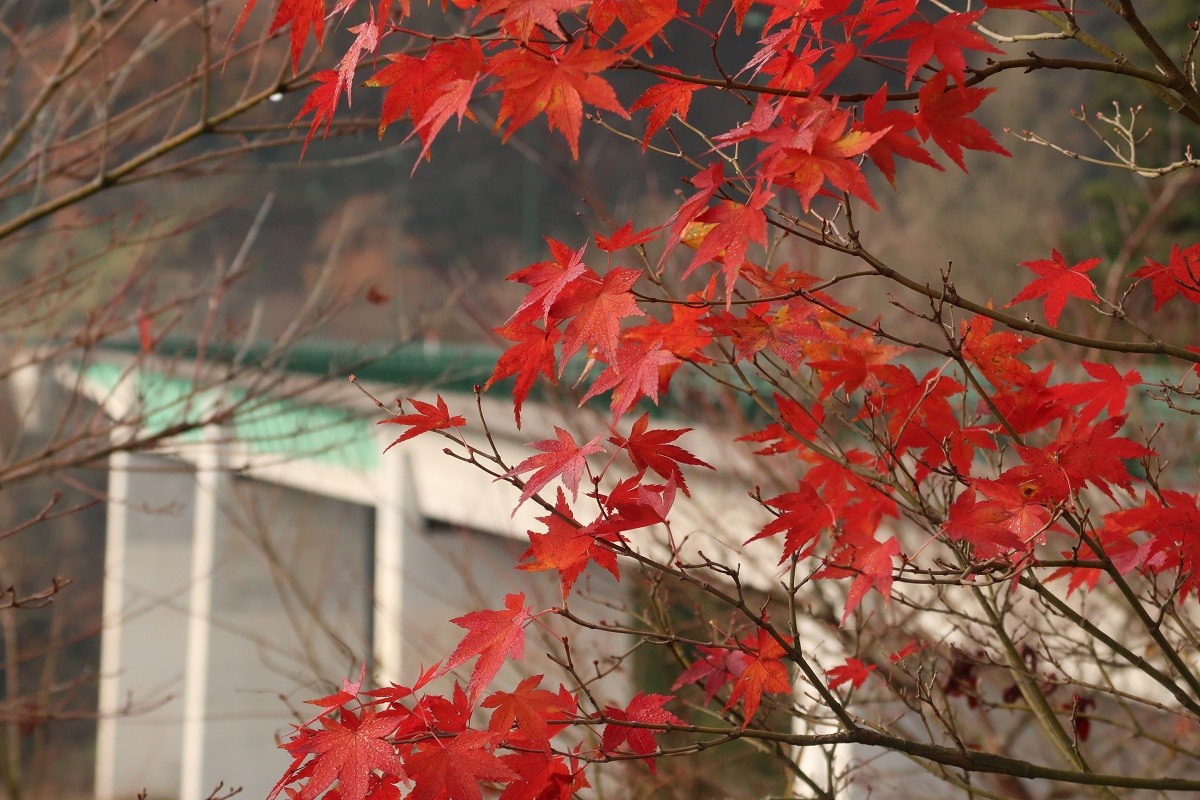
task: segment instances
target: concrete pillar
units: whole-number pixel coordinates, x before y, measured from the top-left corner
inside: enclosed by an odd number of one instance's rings
[[[203,800],[213,789],[202,785],[209,662],[209,648],[212,620],[212,593],[215,550],[220,507],[226,476],[222,475],[221,429],[215,425],[203,429],[196,459],[190,590],[188,600],[188,615],[183,707],[183,747],[179,794],[180,800]]]

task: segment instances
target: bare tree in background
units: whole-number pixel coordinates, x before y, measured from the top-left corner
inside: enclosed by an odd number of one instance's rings
[[[211,186],[211,177],[233,168],[256,169],[266,150],[303,141],[273,105],[312,81],[309,65],[280,67],[283,42],[246,35],[227,47],[238,9],[219,1],[93,0],[67,3],[0,2],[0,330],[0,739],[0,797],[60,797],[86,790],[91,775],[87,742],[94,725],[97,635],[100,623],[104,466],[114,452],[151,450],[192,429],[231,422],[239,415],[312,389],[320,380],[283,385],[279,367],[291,348],[329,315],[332,306],[319,295],[322,279],[265,351],[248,346],[262,332],[255,314],[231,315],[227,309],[253,272],[254,243],[272,204],[263,188],[257,212],[231,213],[238,225],[216,226],[221,206],[234,207]],[[156,375],[183,377],[192,388],[185,396],[135,396],[113,420],[109,398],[86,392],[88,370],[101,360],[121,373],[116,393],[149,365]],[[332,133],[374,128],[351,120],[335,124]]]

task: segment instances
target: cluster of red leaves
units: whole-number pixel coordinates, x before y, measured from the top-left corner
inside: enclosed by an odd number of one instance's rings
[[[379,130],[406,123],[427,157],[449,120],[475,120],[472,106],[498,95],[495,128],[506,139],[541,117],[577,157],[584,116],[647,114],[631,125],[644,150],[669,135],[673,120],[686,121],[697,95],[733,91],[757,96],[740,125],[710,133],[706,157],[674,213],[639,231],[631,221],[594,239],[602,256],[550,239],[548,257],[508,276],[527,293],[496,334],[508,343],[485,387],[511,380],[515,420],[540,379],[554,386],[568,370],[588,380],[580,402],[608,395],[612,454],[601,467],[602,432],[588,439],[561,428],[503,476],[523,487],[517,505],[536,497],[546,510],[518,568],[557,573],[564,602],[591,563],[620,579],[618,555],[636,533],[667,520],[678,493],[690,495],[684,468],[712,468],[677,442],[688,429],[653,429],[645,412],[626,430],[625,417],[645,401],[660,404],[682,366],[782,364],[806,388],[804,401],[780,392],[763,405],[771,419],[746,437],[764,458],[787,459],[800,468],[794,487],[759,502],[772,518],[744,542],[747,548],[776,548],[780,564],[814,560],[813,579],[845,582],[844,625],[873,590],[885,603],[910,556],[882,524],[898,517],[897,465],[903,464],[905,491],[952,498],[937,534],[977,562],[1032,565],[1043,547],[1065,544],[1065,558],[1087,561],[1101,551],[1119,571],[1177,575],[1180,597],[1200,591],[1200,505],[1196,496],[1143,484],[1134,466],[1154,453],[1124,432],[1127,399],[1145,384],[1136,370],[1085,362],[1086,381],[1054,383],[1051,363],[1034,369],[1026,359],[1037,338],[998,328],[990,310],[949,331],[952,358],[920,370],[898,359],[904,350],[845,321],[854,312],[819,289],[817,278],[787,265],[760,264],[771,224],[787,224],[780,208],[812,209],[826,197],[874,203],[866,170],[869,162],[895,188],[897,159],[941,169],[929,142],[965,172],[964,150],[1009,154],[972,115],[993,90],[977,86],[968,60],[993,50],[976,26],[995,12],[1061,10],[1038,0],[988,0],[980,10],[927,13],[910,0],[732,2],[725,10],[737,31],[758,24],[758,49],[732,78],[688,75],[658,60],[680,28],[695,26],[709,4],[604,0],[453,0],[468,33],[449,37],[406,29],[407,3],[359,0],[281,0],[269,30],[288,28],[294,68],[311,34],[320,45],[328,12],[344,15],[357,5],[369,9],[338,69],[322,72],[298,119],[312,113],[309,137],[331,120],[366,56],[386,60],[365,83],[385,90]],[[654,761],[658,733],[683,724],[667,707],[673,696],[639,693],[625,706],[582,712],[570,691],[540,689],[541,675],[524,680],[512,691],[487,691],[503,663],[522,658],[525,626],[538,615],[512,594],[503,609],[472,612],[454,621],[468,632],[452,655],[410,687],[394,686],[359,696],[357,685],[317,703],[325,710],[284,744],[295,761],[275,790],[307,800],[330,788],[343,800],[481,798],[480,783],[499,788],[501,800],[566,798],[586,785],[581,764],[625,757]],[[749,725],[768,694],[791,695],[790,642],[764,620],[752,633],[699,648],[671,691],[696,683]],[[1089,273],[1100,260],[1069,261],[1057,251],[1022,264],[1037,275],[1007,306],[1039,299],[1050,327],[1099,297]],[[1200,243],[1173,249],[1163,264],[1150,260],[1129,277],[1150,283],[1156,309],[1178,297],[1200,303]],[[856,106],[835,94],[839,79],[854,61],[893,58],[903,52],[905,94],[884,85]],[[408,426],[396,442],[465,425],[440,398],[384,422]],[[851,658],[827,671],[828,688],[865,686],[875,665]],[[825,423],[838,415],[871,434],[881,447],[848,447],[832,440]],[[616,68],[641,72],[648,84],[632,102],[623,101],[605,75]],[[1094,527],[1080,521],[1083,491],[1099,492],[1115,505]],[[427,683],[475,659],[466,687],[434,695]],[[552,739],[574,724],[603,727],[597,746]],[[1065,567],[1068,591],[1097,586],[1103,570]],[[756,157],[733,172],[724,156],[746,146]],[[630,468],[623,479],[605,480],[623,452]],[[574,506],[586,471],[590,515]],[[662,286],[690,278],[680,301]],[[986,454],[1003,452],[1006,469],[986,467]],[[560,481],[553,506],[538,493]]]

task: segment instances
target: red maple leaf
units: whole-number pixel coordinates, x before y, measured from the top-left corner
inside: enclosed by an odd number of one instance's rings
[[[294,124],[309,113],[313,113],[313,119],[301,150],[301,159],[315,133],[323,122],[326,127],[326,136],[335,113],[341,87],[341,79],[338,73],[332,70],[323,70],[313,75],[313,79],[319,84],[310,93],[293,121]]]
[[[409,777],[415,785],[407,797],[411,800],[483,800],[479,782],[504,783],[515,780],[518,776],[490,751],[491,734],[480,731],[466,731],[452,738],[433,738],[422,742],[420,751],[409,756],[407,762]]]
[[[519,776],[508,784],[498,800],[571,800],[579,796],[582,790],[589,787],[584,770],[573,756],[570,761],[558,754],[541,751],[528,750],[507,754],[501,757],[504,764]]]
[[[698,646],[699,657],[683,671],[672,685],[671,690],[675,691],[692,683],[703,682],[706,702],[711,701],[718,691],[742,673],[751,657],[744,651],[727,647]]]
[[[1094,381],[1079,383],[1063,384],[1053,387],[1054,394],[1070,406],[1084,404],[1078,415],[1081,422],[1089,422],[1105,409],[1109,417],[1120,416],[1124,411],[1130,387],[1142,385],[1143,381],[1141,374],[1136,370],[1131,369],[1122,376],[1113,365],[1082,361],[1082,367]]]
[[[961,328],[963,336],[961,351],[967,362],[976,366],[994,387],[1018,387],[1026,385],[1032,377],[1032,370],[1017,357],[1035,344],[1036,340],[1007,331],[991,332],[994,322],[991,318],[976,314],[970,321],[964,321]]]
[[[407,115],[413,121],[413,133],[419,137],[423,146],[419,159],[427,156],[434,139],[450,118],[457,116],[460,124],[464,116],[473,119],[468,105],[484,65],[484,54],[480,43],[473,39],[456,39],[431,45],[423,57],[418,59],[405,53],[388,55],[391,62],[366,81],[366,86],[387,87],[380,116],[379,133],[381,137],[388,126]]]
[[[1154,451],[1128,438],[1114,435],[1124,426],[1127,416],[1115,416],[1091,425],[1078,418],[1069,418],[1064,421],[1051,448],[1055,453],[1056,459],[1074,488],[1078,488],[1088,481],[1112,498],[1111,484],[1127,490],[1132,489],[1132,475],[1123,460],[1139,459],[1154,455]]]
[[[494,709],[487,728],[494,734],[507,735],[515,723],[518,733],[530,742],[548,749],[551,736],[562,727],[561,723],[551,726],[550,720],[555,719],[561,720],[576,711],[575,697],[561,685],[557,694],[537,687],[541,684],[542,674],[524,678],[512,692],[497,691],[483,701],[482,707]]]
[[[370,709],[361,718],[343,708],[340,722],[327,715],[319,718],[324,729],[313,734],[302,730],[300,735],[282,746],[297,760],[267,797],[272,800],[296,777],[296,767],[311,755],[311,761],[303,767],[308,777],[296,800],[313,800],[337,780],[339,797],[343,800],[365,800],[376,769],[388,776],[405,779],[405,767],[398,756],[394,745],[386,739],[397,729],[400,720],[394,715],[377,715]]]
[[[947,519],[941,529],[951,540],[964,540],[971,543],[980,557],[986,559],[1025,549],[1025,544],[1009,525],[1013,512],[1007,504],[996,500],[976,501],[973,488],[959,494],[951,506]]]
[[[701,351],[712,342],[712,334],[696,323],[709,312],[700,296],[694,294],[689,299],[695,306],[679,303],[671,305],[671,320],[667,322],[651,320],[642,325],[624,330],[622,337],[623,341],[638,341],[650,343],[658,343],[680,359],[687,359],[697,363],[712,363]]]
[[[473,702],[499,670],[507,657],[518,661],[523,658],[524,644],[524,626],[531,620],[530,609],[524,605],[525,597],[523,593],[505,595],[505,610],[480,610],[452,619],[453,623],[469,631],[436,674],[443,675],[474,657],[478,658],[468,683],[468,692]]]
[[[631,220],[628,220],[609,237],[605,237],[598,233],[594,235],[597,246],[602,250],[609,253],[622,249],[643,244],[651,240],[661,229],[661,225],[640,231],[634,231]]]
[[[564,332],[562,359],[564,363],[584,345],[596,346],[604,358],[610,362],[616,358],[620,320],[629,316],[645,316],[630,290],[642,274],[640,270],[618,267],[611,270],[599,281],[578,281],[572,300],[564,301],[563,308],[554,308],[554,314],[562,318],[573,317]]]
[[[895,155],[942,171],[941,165],[907,132],[916,127],[916,119],[913,114],[897,109],[886,109],[887,97],[887,85],[881,87],[863,106],[862,128],[869,132],[883,132],[883,136],[874,143],[867,152],[868,156],[895,190]]]
[[[683,274],[685,278],[701,265],[713,260],[720,260],[724,266],[723,271],[728,299],[732,299],[733,285],[739,273],[750,243],[766,245],[766,217],[763,209],[774,195],[761,187],[757,186],[746,204],[725,201],[696,217],[695,222],[710,226],[697,246],[695,255]]]
[[[800,198],[803,207],[807,212],[813,199],[827,182],[837,189],[859,198],[873,208],[877,208],[856,158],[866,152],[887,134],[886,130],[868,131],[856,126],[847,131],[853,120],[851,113],[829,101],[814,97],[801,101],[787,101],[779,111],[780,122],[774,125],[770,114],[759,121],[753,120],[733,135],[718,137],[718,141],[731,142],[754,138],[768,144],[759,159],[762,174],[773,183],[791,188]],[[759,106],[766,108],[769,101],[762,100]]]
[[[354,78],[359,62],[364,55],[371,53],[375,53],[379,45],[380,26],[374,21],[374,8],[369,8],[370,15],[369,20],[349,29],[356,34],[356,38],[339,63],[337,71],[339,76],[339,89],[345,89],[347,96],[347,105],[351,105]]]
[[[632,425],[628,438],[617,435],[609,438],[610,442],[625,450],[640,475],[649,469],[666,479],[673,480],[686,496],[690,496],[679,464],[705,467],[711,470],[712,466],[672,442],[692,429],[648,429],[649,413],[645,413]]]
[[[409,402],[415,407],[415,413],[398,415],[378,422],[377,424],[397,424],[411,426],[402,435],[385,448],[385,452],[400,443],[430,431],[466,426],[466,418],[460,415],[451,417],[446,403],[439,392],[437,396],[436,405],[409,398]]]
[[[495,333],[517,343],[509,348],[499,357],[491,375],[484,386],[485,392],[496,382],[512,375],[516,376],[513,392],[514,410],[517,427],[521,428],[521,412],[522,406],[539,374],[543,375],[554,385],[557,381],[557,373],[555,369],[555,347],[561,335],[556,327],[549,327],[544,330],[529,322],[523,322],[494,329]]]
[[[625,744],[630,752],[643,757],[653,775],[656,770],[652,755],[658,750],[654,737],[664,732],[648,728],[630,727],[620,723],[627,722],[655,725],[683,725],[683,721],[661,706],[674,699],[670,696],[638,692],[625,709],[609,706],[605,708],[604,714],[609,721],[602,734],[601,751],[607,755],[615,755],[620,747]]]
[[[581,0],[483,0],[479,5],[479,17],[501,15],[500,28],[523,42],[528,42],[535,29],[542,28],[561,38],[565,38],[566,34],[560,26],[558,17],[560,13],[575,9],[581,4]]]
[[[566,245],[552,238],[546,238],[551,252],[551,260],[534,263],[509,275],[507,280],[526,284],[532,288],[509,319],[508,324],[521,321],[531,321],[540,315],[544,323],[548,321],[551,307],[568,286],[589,271],[582,261],[587,245],[574,252]]]
[[[530,546],[521,556],[517,569],[528,571],[556,570],[559,574],[562,597],[566,600],[575,581],[589,563],[594,562],[605,569],[619,581],[620,573],[615,553],[601,544],[593,532],[578,525],[572,516],[563,491],[560,486],[555,507],[557,512],[537,519],[547,525],[546,533],[529,532]]]
[[[655,133],[660,130],[670,117],[677,114],[681,120],[686,120],[693,94],[702,87],[698,84],[667,78],[662,82],[647,89],[630,107],[630,111],[636,111],[645,108],[651,108],[642,139],[642,147],[643,153],[647,149],[648,143]]]
[[[325,11],[325,0],[281,0],[267,35],[272,35],[286,25],[291,24],[290,39],[290,53],[294,75],[298,70],[299,60],[311,29],[319,49],[323,42]],[[233,37],[236,37],[257,0],[248,0],[234,26]]]
[[[687,199],[672,216],[670,220],[670,234],[658,263],[659,270],[670,254],[681,241],[686,230],[707,205],[724,183],[723,162],[718,159],[688,180],[698,191]]]
[[[901,553],[899,541],[893,536],[881,543],[875,540],[873,533],[868,531],[858,532],[848,530],[839,537],[836,551],[828,558],[829,564],[814,577],[827,578],[843,578],[849,575],[855,576],[847,595],[846,603],[841,622],[843,626],[871,588],[876,589],[886,600],[890,598],[890,591],[893,580],[893,559]]]
[[[577,497],[579,484],[586,461],[587,456],[604,451],[599,443],[600,434],[582,446],[577,445],[571,433],[555,425],[556,439],[542,440],[529,445],[541,451],[541,455],[532,456],[508,471],[503,477],[511,477],[530,470],[537,470],[526,480],[518,506],[546,485],[554,478],[561,475],[563,484],[572,491],[573,498]]]
[[[959,86],[947,91],[947,73],[943,70],[929,80],[920,90],[918,98],[917,129],[923,141],[930,138],[966,173],[962,148],[992,152],[1011,157],[1011,153],[995,141],[990,132],[977,122],[967,117],[995,88],[971,88]]]
[[[798,450],[805,446],[800,438],[812,440],[825,418],[824,407],[816,402],[810,411],[788,397],[775,393],[774,398],[780,422],[771,423],[760,431],[740,437],[735,441],[751,441],[769,445],[754,452],[759,455],[775,455]]]
[[[534,43],[502,52],[491,60],[489,71],[500,79],[490,90],[503,92],[495,128],[504,128],[503,140],[541,113],[546,114],[550,129],[560,131],[567,140],[574,158],[578,159],[578,143],[584,103],[628,117],[610,84],[597,74],[611,67],[620,58],[617,54],[586,46],[583,36],[570,45],[550,48]]]
[[[745,653],[750,657],[740,674],[736,676],[725,710],[731,708],[740,698],[743,702],[743,729],[747,726],[759,707],[763,693],[791,693],[792,689],[786,666],[781,659],[788,651],[766,630],[760,627],[754,636],[742,638],[739,643]]]
[[[618,49],[634,51],[643,46],[650,50],[648,44],[652,38],[659,34],[667,23],[675,17],[678,10],[676,0],[595,0],[588,7],[588,23],[597,35],[603,36],[617,20],[624,26],[626,31],[617,44]]]
[[[910,85],[917,71],[933,57],[937,57],[944,70],[949,72],[960,85],[964,82],[966,63],[962,50],[967,49],[1003,54],[1000,50],[989,44],[984,37],[970,28],[985,12],[978,11],[967,13],[951,13],[934,23],[923,20],[913,20],[894,31],[886,40],[912,39],[907,58],[906,86]]]
[[[875,664],[868,665],[856,658],[847,658],[844,664],[825,671],[829,678],[828,686],[831,690],[849,681],[854,688],[860,688],[869,677],[871,672],[878,668]]]
[[[1008,308],[1018,303],[1045,296],[1044,310],[1047,321],[1051,327],[1056,327],[1068,297],[1072,296],[1091,301],[1098,301],[1093,282],[1084,274],[1101,263],[1102,258],[1093,258],[1068,266],[1060,252],[1056,248],[1052,252],[1052,259],[1045,259],[1021,262],[1021,266],[1028,268],[1039,276],[1018,293],[1004,308]]]
[[[647,397],[658,406],[660,388],[664,371],[674,370],[681,362],[669,351],[661,348],[659,341],[647,346],[639,342],[622,340],[616,354],[616,360],[600,374],[580,401],[581,406],[590,399],[612,389],[611,407],[614,425],[641,397]]]
[[[597,494],[608,515],[589,526],[598,538],[617,542],[623,532],[638,529],[665,522],[675,499],[676,487],[672,480],[664,484],[642,484],[639,475],[619,481],[607,495]]]
[[[1154,301],[1154,312],[1160,311],[1161,306],[1178,294],[1193,303],[1200,303],[1200,242],[1184,249],[1174,244],[1167,265],[1155,262],[1147,257],[1144,265],[1130,275],[1134,278],[1150,280]]]
[[[756,534],[747,540],[745,544],[784,532],[785,538],[779,563],[783,563],[792,557],[803,558],[811,553],[821,532],[836,525],[837,521],[833,508],[820,497],[812,485],[803,480],[798,482],[796,491],[786,493],[766,501],[766,505],[779,511],[779,515],[768,523]]]

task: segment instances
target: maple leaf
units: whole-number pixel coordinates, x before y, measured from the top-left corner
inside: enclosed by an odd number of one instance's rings
[[[877,40],[912,16],[917,6],[917,0],[866,0],[860,12],[849,20],[850,27],[862,26],[864,37],[868,42]]]
[[[291,24],[290,39],[289,43],[293,75],[298,72],[299,60],[311,29],[319,49],[323,42],[325,11],[325,0],[281,0],[267,35],[272,35],[286,25]],[[257,1],[248,0],[234,26],[232,38],[236,38]]]
[[[796,369],[814,345],[830,340],[830,335],[821,323],[818,306],[798,296],[773,309],[769,303],[757,303],[747,308],[744,317],[739,318],[724,312],[717,312],[701,321],[715,333],[733,338],[735,346],[735,360],[748,359],[764,349],[769,349],[777,355],[789,366]]]
[[[607,360],[612,361],[616,358],[620,320],[629,316],[645,316],[630,290],[642,274],[639,270],[620,267],[611,270],[599,281],[579,282],[569,308],[555,308],[554,314],[562,318],[573,317],[564,332],[562,359],[564,363],[584,345],[595,345]]]
[[[778,563],[782,564],[792,558],[803,558],[812,552],[822,531],[838,524],[833,508],[820,497],[812,485],[804,481],[799,481],[796,491],[783,494],[766,501],[766,505],[781,512],[777,517],[769,522],[756,534],[744,543],[747,544],[785,531],[785,539],[780,558]]]
[[[914,115],[897,109],[886,109],[887,85],[881,87],[863,106],[862,128],[869,132],[884,132],[882,136],[867,151],[868,156],[888,181],[892,188],[896,188],[894,155],[940,170],[944,168],[912,137],[906,133],[915,128],[917,123]]]
[[[1141,280],[1149,278],[1154,299],[1154,309],[1156,314],[1166,302],[1178,295],[1194,303],[1200,303],[1200,242],[1187,248],[1181,248],[1177,245],[1173,245],[1167,265],[1155,262],[1147,257],[1144,265],[1129,276]]]
[[[541,571],[553,569],[559,572],[561,592],[565,602],[575,581],[592,560],[620,581],[620,573],[615,553],[598,542],[593,531],[578,526],[572,515],[561,486],[558,491],[555,507],[557,513],[536,518],[547,525],[547,531],[543,533],[529,531],[530,546],[520,557],[521,562],[516,568],[525,571]]]
[[[1008,308],[1018,303],[1045,296],[1044,310],[1048,325],[1056,328],[1068,297],[1078,297],[1086,300],[1098,302],[1093,283],[1085,274],[1102,262],[1102,258],[1091,258],[1068,267],[1060,251],[1053,249],[1052,258],[1021,262],[1021,266],[1028,268],[1039,276],[1003,307]]]
[[[469,697],[474,701],[499,670],[506,658],[521,661],[524,650],[524,627],[532,618],[529,608],[524,605],[524,593],[506,594],[504,610],[480,610],[452,619],[453,623],[469,631],[438,671],[439,676],[478,656],[468,684]]]
[[[582,0],[483,0],[479,7],[479,17],[501,15],[500,27],[506,32],[513,35],[521,42],[528,42],[536,29],[541,28],[561,38],[567,37],[558,20],[559,13],[573,10],[582,4]]]
[[[675,18],[678,10],[676,0],[593,0],[588,9],[588,22],[597,35],[603,36],[616,21],[620,21],[626,31],[617,44],[617,49],[635,51],[643,46],[650,52],[649,42],[656,36],[660,34],[667,23]]]
[[[661,269],[669,255],[681,241],[688,227],[707,205],[724,183],[723,161],[717,160],[688,180],[698,191],[687,199],[672,216],[669,222],[670,233],[657,267]]]
[[[654,737],[663,732],[651,729],[625,726],[621,722],[631,722],[654,725],[683,725],[683,721],[662,707],[674,698],[670,696],[638,692],[624,709],[608,706],[604,710],[605,717],[609,720],[602,734],[600,750],[607,755],[614,755],[623,744],[630,752],[643,757],[653,775],[656,771],[653,755],[658,749]]]
[[[746,204],[726,201],[709,209],[696,218],[695,222],[711,225],[697,246],[695,255],[683,274],[684,279],[701,265],[709,261],[720,259],[724,266],[723,270],[728,302],[732,300],[734,283],[740,271],[748,247],[751,242],[766,246],[766,217],[763,209],[774,195],[757,186]]]
[[[466,426],[466,418],[460,415],[451,417],[446,403],[439,392],[437,396],[436,405],[409,398],[409,402],[415,407],[415,413],[398,415],[378,422],[377,424],[398,424],[411,427],[385,448],[385,452],[400,443],[431,431]]]
[[[1070,414],[1070,408],[1047,386],[1054,365],[1050,364],[1031,375],[1025,383],[1012,386],[1001,386],[992,397],[992,402],[999,412],[998,416],[1006,421],[1017,433],[1021,434],[1036,430]]]
[[[551,252],[551,260],[534,263],[507,276],[508,281],[523,283],[532,288],[509,319],[509,323],[531,319],[529,315],[522,312],[533,311],[535,317],[541,315],[543,322],[548,322],[551,307],[566,287],[588,272],[582,260],[587,245],[574,252],[566,245],[552,238],[546,238]]]
[[[379,45],[380,26],[376,24],[374,16],[374,9],[370,9],[369,20],[349,29],[351,33],[356,33],[356,38],[339,63],[337,71],[339,78],[338,91],[344,89],[347,95],[347,106],[351,105],[354,74],[363,55],[376,52]]]
[[[989,316],[977,315],[970,320],[963,322],[961,328],[963,337],[961,351],[966,361],[976,366],[994,387],[1025,386],[1032,377],[1032,370],[1016,357],[1036,344],[1036,340],[1007,331],[991,332],[994,322]]]
[[[508,734],[514,724],[521,735],[534,744],[548,749],[552,731],[549,721],[555,718],[560,719],[576,712],[575,698],[562,686],[557,693],[537,688],[541,682],[543,675],[533,675],[522,680],[512,692],[497,691],[483,701],[482,707],[494,709],[487,728],[493,733],[501,735]]]
[[[966,540],[974,546],[978,555],[983,558],[993,558],[1007,553],[1024,549],[1025,545],[1019,536],[1011,530],[1008,523],[1013,513],[1003,502],[992,500],[976,501],[973,488],[960,493],[951,506],[947,519],[942,526],[942,530],[951,540]]]
[[[505,51],[493,58],[488,71],[500,79],[489,91],[503,92],[495,127],[504,129],[504,141],[539,114],[545,113],[551,130],[559,130],[569,144],[573,157],[578,159],[578,143],[584,102],[627,118],[628,114],[620,104],[610,84],[597,74],[611,67],[620,58],[617,54],[586,46],[581,37],[571,45],[549,48],[531,42],[527,46]]]
[[[561,335],[556,327],[540,328],[528,321],[495,329],[495,333],[517,343],[506,350],[498,359],[491,375],[483,387],[486,392],[496,381],[516,375],[513,393],[515,418],[518,430],[521,426],[521,412],[522,406],[539,374],[543,375],[553,384],[557,384],[557,373],[554,366],[556,344]]]
[[[978,33],[970,29],[982,16],[984,11],[966,13],[950,13],[933,24],[923,20],[914,20],[898,28],[884,40],[913,39],[908,51],[906,75],[906,86],[910,85],[917,71],[933,57],[937,57],[943,68],[951,74],[960,85],[964,82],[966,63],[962,50],[967,49],[1003,54],[1000,50],[991,45]]]
[[[695,307],[684,304],[672,304],[671,309],[671,320],[666,322],[651,320],[645,324],[625,330],[622,335],[623,341],[633,342],[637,341],[659,344],[680,359],[685,359],[698,363],[712,363],[701,351],[712,342],[712,335],[696,323],[708,313],[699,296],[693,295],[688,301],[698,303]]]
[[[640,475],[650,469],[665,479],[673,480],[686,496],[690,496],[679,464],[705,467],[711,470],[715,468],[672,442],[673,442],[692,428],[648,430],[649,415],[645,413],[632,425],[628,438],[617,435],[609,438],[610,442],[625,450]]]
[[[817,403],[809,410],[787,397],[776,393],[774,397],[780,422],[771,423],[760,431],[740,437],[735,441],[751,441],[770,445],[754,452],[758,455],[775,455],[798,450],[805,446],[800,438],[812,440],[825,418],[824,407]]]
[[[875,664],[868,665],[856,658],[848,658],[843,664],[825,671],[829,678],[828,686],[831,690],[849,681],[854,688],[860,688],[869,677],[871,672],[878,668]]]
[[[740,135],[717,137],[720,142],[732,142],[744,138],[756,138],[768,143],[759,160],[764,177],[776,184],[786,186],[797,193],[805,210],[809,209],[813,199],[827,182],[837,189],[859,198],[873,208],[878,208],[871,195],[869,186],[855,158],[865,153],[887,134],[888,130],[866,131],[859,127],[848,129],[852,122],[852,114],[831,102],[816,97],[801,102],[793,101],[784,104],[781,109],[782,123],[769,127],[769,120],[752,121]]]
[[[848,531],[839,538],[837,550],[828,558],[829,565],[814,576],[822,578],[841,578],[851,574],[855,576],[847,595],[846,603],[841,620],[843,626],[871,588],[879,592],[886,600],[890,598],[890,591],[893,580],[893,559],[901,553],[899,541],[892,536],[880,544],[870,532],[855,534]]]
[[[301,150],[301,160],[318,127],[324,122],[327,134],[335,113],[341,85],[341,79],[338,73],[332,70],[322,70],[312,76],[318,84],[308,96],[297,115],[293,120],[293,124],[312,112],[313,119]]]
[[[1111,484],[1129,491],[1132,487],[1132,477],[1123,460],[1144,458],[1155,455],[1154,451],[1128,438],[1114,435],[1124,426],[1126,415],[1107,418],[1093,425],[1088,425],[1078,418],[1069,418],[1064,421],[1052,446],[1057,461],[1074,487],[1078,487],[1089,481],[1112,498]]]
[[[360,668],[360,673],[356,681],[351,681],[347,678],[343,679],[341,689],[332,694],[315,699],[306,701],[306,704],[315,705],[325,710],[300,725],[301,728],[309,725],[331,710],[345,705],[353,701],[358,697],[365,674],[365,661]]]
[[[646,151],[648,143],[672,115],[678,115],[681,120],[686,121],[692,98],[695,92],[702,88],[700,84],[667,78],[663,81],[648,88],[630,107],[630,112],[650,108],[642,141],[642,151]]]
[[[596,536],[612,541],[619,541],[621,533],[665,522],[674,502],[676,486],[670,479],[666,484],[644,484],[640,482],[640,475],[621,480],[607,495],[597,494],[608,515],[589,526]]]
[[[580,401],[581,407],[587,400],[613,389],[611,404],[614,425],[641,397],[647,397],[658,406],[660,386],[664,369],[673,370],[680,362],[673,353],[660,347],[660,341],[647,346],[639,342],[623,340],[618,348],[615,361],[600,374]]]
[[[541,751],[522,751],[501,756],[501,760],[519,776],[508,784],[498,800],[570,800],[579,796],[582,790],[589,787],[584,770],[580,766],[576,758],[572,757],[569,763],[562,755]]]
[[[963,159],[962,148],[991,152],[1010,157],[1011,153],[995,141],[988,130],[965,116],[975,110],[995,88],[980,89],[957,86],[947,91],[947,72],[942,71],[926,82],[918,94],[917,130],[923,141],[931,138],[963,171],[967,172]]]
[[[467,731],[449,739],[435,738],[423,741],[420,750],[407,758],[409,776],[415,785],[407,797],[411,800],[483,800],[479,782],[504,783],[514,780],[519,777],[489,750],[491,735],[481,731]]]
[[[1123,413],[1127,400],[1129,389],[1143,384],[1142,376],[1137,370],[1131,369],[1122,376],[1113,365],[1082,361],[1082,367],[1094,381],[1081,383],[1065,384],[1054,387],[1055,395],[1071,406],[1084,404],[1078,415],[1081,422],[1088,422],[1095,418],[1102,410],[1106,410],[1109,417],[1119,416]]]
[[[411,135],[417,135],[422,143],[422,150],[416,163],[427,156],[436,136],[451,118],[457,116],[460,126],[464,117],[472,118],[468,105],[484,65],[484,54],[480,43],[473,39],[455,39],[449,42],[433,44],[420,59],[401,53],[386,56],[392,63],[384,67],[367,80],[366,85],[374,87],[387,87],[380,116],[379,133],[381,137],[388,126],[407,115],[411,118],[414,126]]]
[[[633,231],[632,220],[628,220],[609,237],[605,237],[598,233],[594,235],[597,246],[602,250],[609,253],[622,249],[643,244],[651,240],[661,230],[661,226],[657,226],[637,232]]]
[[[742,650],[723,647],[697,646],[699,657],[683,671],[672,685],[671,690],[676,691],[683,687],[694,683],[703,682],[706,703],[711,701],[717,692],[743,672],[751,657]]]
[[[604,452],[602,446],[598,444],[601,433],[582,446],[577,445],[571,433],[554,425],[557,438],[531,443],[530,447],[542,451],[541,455],[531,456],[504,474],[505,478],[532,470],[536,470],[526,481],[518,506],[546,485],[554,478],[561,475],[563,484],[572,491],[573,500],[578,496],[578,487],[588,455]]]
[[[386,775],[405,779],[405,767],[396,753],[395,746],[385,738],[397,729],[398,719],[391,715],[377,715],[370,709],[360,718],[343,708],[340,722],[324,715],[320,720],[324,730],[294,739],[283,746],[298,762],[310,756],[311,760],[307,766],[308,778],[296,800],[313,800],[337,781],[340,800],[364,800],[367,796],[375,769]],[[290,769],[268,795],[268,800],[273,800],[295,776]]]
[[[822,382],[819,398],[823,400],[841,387],[847,396],[862,387],[867,391],[877,391],[882,388],[879,370],[904,351],[898,348],[881,344],[869,336],[861,336],[837,343],[836,359],[812,361],[809,366],[821,374]]]
[[[786,666],[780,658],[786,654],[785,648],[766,630],[760,627],[754,636],[744,638],[739,643],[745,653],[750,657],[735,680],[725,710],[731,708],[740,698],[743,702],[743,729],[747,726],[759,707],[763,693],[779,693],[790,694],[792,689]]]

